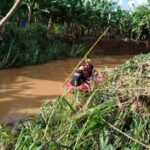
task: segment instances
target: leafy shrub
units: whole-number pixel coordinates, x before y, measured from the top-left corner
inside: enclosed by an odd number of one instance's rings
[[[70,46],[70,45],[61,41],[57,40],[51,40],[47,38],[47,27],[44,25],[39,24],[35,24],[25,27],[27,28],[17,27],[17,25],[13,23],[9,23],[0,30],[0,32],[3,40],[0,46],[0,68],[17,67],[28,65],[38,64],[45,63],[50,60],[61,59],[63,59],[67,57],[75,57],[82,56],[85,51],[84,50],[85,46],[74,44]],[[5,63],[3,63],[4,58],[5,59]]]

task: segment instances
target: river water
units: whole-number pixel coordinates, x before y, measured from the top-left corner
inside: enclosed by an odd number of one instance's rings
[[[50,61],[49,63],[41,65],[31,66],[19,68],[4,70],[0,70],[0,123],[12,122],[21,117],[25,115],[36,115],[39,111],[39,109],[42,104],[46,99],[50,99],[53,100],[59,95],[63,93],[63,89],[62,86],[64,82],[69,75],[80,60],[81,59],[65,59],[67,60],[57,61]],[[117,67],[117,66],[122,64],[127,60],[133,56],[102,56],[100,57],[95,57],[91,59],[95,67],[99,70],[105,69],[104,68],[104,67],[111,68]]]

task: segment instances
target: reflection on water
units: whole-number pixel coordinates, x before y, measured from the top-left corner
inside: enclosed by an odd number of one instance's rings
[[[62,86],[65,80],[80,60],[81,59],[66,59],[68,60],[58,61],[50,61],[49,63],[42,65],[25,67],[21,68],[4,70],[0,70],[0,122],[4,122],[13,121],[22,116],[26,114],[34,115],[37,114],[41,105],[46,99],[50,99],[51,97],[52,101],[55,98],[59,95],[63,93],[63,89]],[[92,58],[93,63],[96,68],[98,68],[102,69],[106,66],[109,68],[115,67],[123,63],[132,56],[103,56],[105,57],[100,57]]]

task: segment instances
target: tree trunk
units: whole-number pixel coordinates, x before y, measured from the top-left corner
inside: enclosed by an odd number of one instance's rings
[[[31,6],[28,6],[28,23],[30,23],[31,19],[32,9],[31,11]]]
[[[0,28],[10,19],[13,14],[18,8],[20,5],[22,1],[23,0],[16,0],[15,4],[13,6],[10,10],[2,20],[0,20]]]
[[[50,16],[48,23],[48,30],[50,33],[52,26],[52,18]]]

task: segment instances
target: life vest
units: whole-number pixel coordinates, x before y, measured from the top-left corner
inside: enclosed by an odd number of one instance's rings
[[[85,66],[85,74],[86,78],[90,78],[92,75],[93,69],[93,65],[89,63],[86,63]]]
[[[78,71],[80,70],[76,71],[73,75],[71,82],[70,80],[71,85],[76,86],[78,86],[86,82],[86,80],[87,80],[83,71]]]

